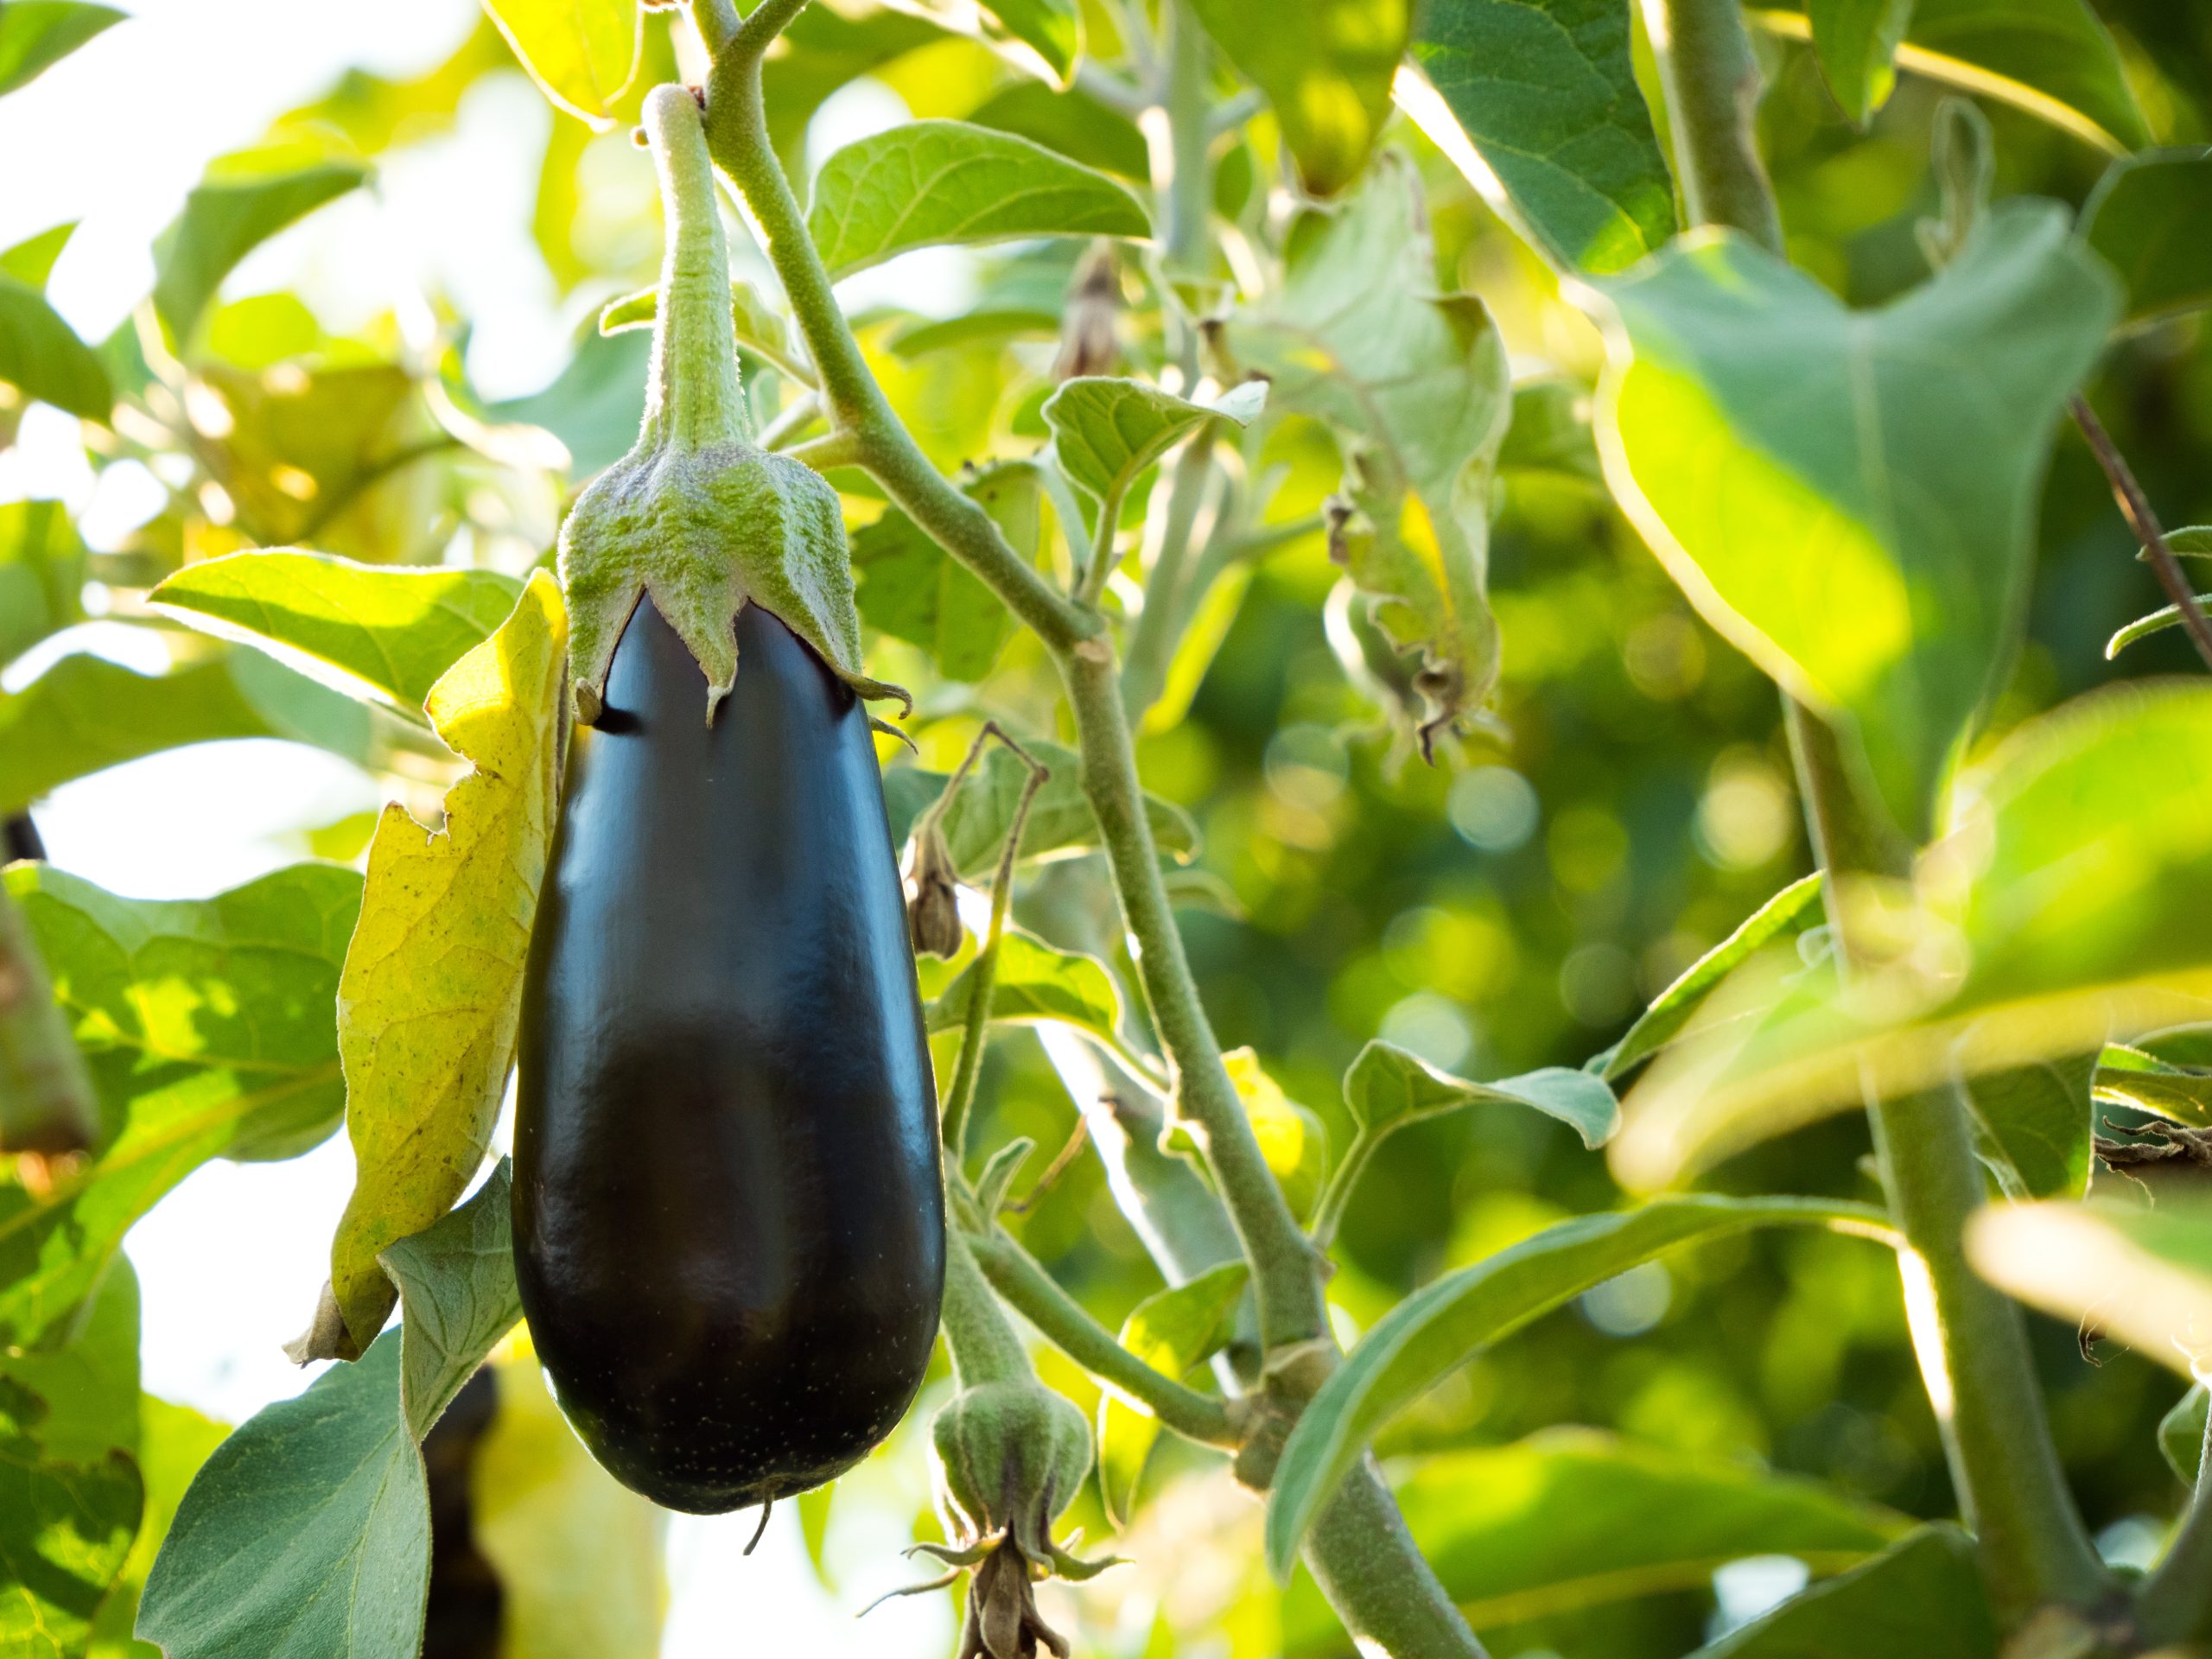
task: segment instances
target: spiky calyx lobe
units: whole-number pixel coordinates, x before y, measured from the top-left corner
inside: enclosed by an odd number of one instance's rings
[[[658,86],[644,101],[643,124],[662,189],[666,239],[644,420],[636,446],[585,488],[562,529],[558,563],[569,609],[571,677],[578,719],[595,722],[616,647],[640,599],[648,594],[700,664],[707,682],[707,720],[731,690],[737,670],[734,619],[744,604],[757,604],[779,619],[863,696],[906,695],[862,674],[860,628],[842,517],[836,491],[802,462],[762,451],[753,442],[741,391],[728,296],[728,257],[699,104],[684,86]]]

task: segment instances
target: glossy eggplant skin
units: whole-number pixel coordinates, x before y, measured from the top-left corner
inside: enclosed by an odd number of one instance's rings
[[[518,1281],[534,1346],[569,1419],[601,1464],[626,1484],[667,1508],[715,1514],[813,1488],[850,1466],[895,1427],[919,1386],[938,1325],[945,1247],[934,1084],[877,762],[863,706],[807,645],[757,605],[740,610],[735,689],[709,725],[702,671],[648,597],[641,601],[615,652],[601,720],[576,730],[525,978],[519,1052],[513,1224]]]

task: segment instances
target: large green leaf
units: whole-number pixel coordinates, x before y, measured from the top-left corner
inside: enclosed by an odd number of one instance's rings
[[[1398,1502],[1423,1553],[1471,1624],[1482,1629],[1675,1590],[1702,1590],[1717,1567],[1749,1554],[1789,1554],[1823,1574],[1849,1567],[1883,1549],[1909,1525],[1905,1517],[1803,1478],[1769,1474],[1742,1462],[1685,1455],[1580,1427],[1549,1430],[1511,1445],[1448,1452],[1422,1459],[1397,1490]]]
[[[1229,1341],[1234,1332],[1234,1316],[1249,1277],[1249,1265],[1241,1261],[1224,1263],[1142,1300],[1123,1322],[1119,1344],[1162,1375],[1179,1378]],[[1160,1427],[1149,1408],[1103,1389],[1097,1418],[1097,1466],[1101,1497],[1109,1520],[1125,1528],[1135,1516],[1137,1488]]]
[[[1002,52],[1019,60],[1025,55],[1019,48],[1026,48],[1030,67],[1057,88],[1069,86],[1083,49],[1084,29],[1077,0],[986,0],[981,8],[984,35]]]
[[[1887,1239],[1887,1222],[1878,1211],[1857,1204],[1799,1198],[1736,1198],[1700,1195],[1656,1199],[1637,1209],[1580,1217],[1553,1226],[1465,1269],[1446,1275],[1402,1301],[1371,1329],[1306,1408],[1284,1448],[1270,1493],[1266,1533],[1268,1561],[1278,1577],[1287,1577],[1307,1528],[1385,1421],[1490,1344],[1608,1279],[1675,1248],[1766,1225],[1820,1224]]]
[[[1001,935],[995,965],[990,1015],[994,1020],[1026,1024],[1056,1022],[1090,1031],[1115,1044],[1120,1043],[1121,1007],[1118,992],[1105,966],[1091,957],[1059,949],[1009,925]],[[974,965],[963,969],[926,1009],[927,1025],[931,1033],[962,1028],[974,996]]]
[[[842,149],[826,161],[815,179],[807,229],[834,276],[842,277],[916,247],[944,244],[982,244],[1022,237],[1099,235],[1140,238],[1149,234],[1149,221],[1135,197],[1116,181],[1023,138],[957,121],[912,121]]]
[[[416,1659],[429,1580],[429,1509],[424,1465],[400,1405],[401,1335],[397,1331],[381,1337],[359,1363],[332,1365],[300,1396],[269,1406],[219,1445],[188,1491],[145,1586],[137,1630],[173,1659]]]
[[[1570,1126],[1590,1149],[1601,1147],[1618,1126],[1618,1110],[1611,1090],[1603,1079],[1573,1068],[1551,1067],[1486,1084],[1452,1076],[1404,1049],[1375,1039],[1364,1046],[1344,1077],[1345,1106],[1363,1134],[1370,1140],[1424,1119],[1478,1103],[1504,1103],[1533,1109]]]
[[[65,657],[20,693],[0,693],[0,813],[16,812],[59,785],[123,762],[175,747],[216,740],[265,737],[305,742],[365,766],[373,763],[382,749],[368,710],[255,650],[226,650],[163,676],[144,676],[101,658],[81,653]]]
[[[137,1468],[127,1453],[110,1450],[85,1464],[50,1457],[35,1437],[45,1405],[40,1397],[10,1379],[0,1377],[0,1651],[25,1659],[78,1659],[85,1652],[99,1605],[122,1573],[139,1519],[143,1495]]]
[[[2113,1199],[1993,1205],[1977,1213],[1967,1229],[1968,1255],[1981,1275],[2013,1295],[2069,1321],[2087,1322],[2193,1380],[2212,1350],[2212,1203],[2200,1198],[2163,1198],[2154,1209]]]
[[[1924,286],[1880,310],[1852,312],[1810,278],[1735,234],[1701,232],[1605,289],[1612,308],[1599,431],[1611,490],[1706,620],[1833,725],[1906,833],[1926,838],[1939,785],[2015,646],[2025,596],[2037,492],[2056,420],[2100,350],[2118,302],[2108,272],[2073,238],[2056,206],[2018,201],[1992,213],[1952,263]]]
[[[639,0],[485,0],[486,8],[531,77],[556,105],[602,130],[613,126],[611,107],[635,74],[642,35],[642,10]]]
[[[1663,245],[1675,229],[1673,184],[1632,71],[1629,9],[1609,0],[1432,0],[1418,20],[1410,56],[1436,94],[1433,100],[1414,92],[1408,107],[1425,131],[1480,184],[1493,176],[1505,194],[1507,208],[1535,247],[1562,269],[1602,274],[1624,268]]]
[[[1972,1540],[1955,1527],[1940,1523],[1916,1530],[1872,1560],[1785,1602],[1782,1606],[1701,1649],[1692,1659],[1844,1659],[1845,1656],[1879,1654],[1885,1659],[1995,1659],[2000,1641],[1978,1569]]]
[[[1317,197],[1335,194],[1357,179],[1390,111],[1392,79],[1407,45],[1414,8],[1408,0],[1306,0],[1258,16],[1249,0],[1192,0],[1192,8],[1224,55],[1268,96],[1305,189]]]
[[[1917,907],[1891,909],[1890,938],[1906,944],[1873,987],[1837,989],[1833,974],[1777,995],[1777,961],[1756,958],[1713,998],[1724,1017],[1657,1062],[1626,1102],[1626,1123],[1612,1150],[1617,1174],[1631,1188],[1666,1185],[1761,1140],[1857,1103],[1868,1085],[1895,1096],[2097,1051],[2101,1044],[2201,1020],[2212,984],[2212,938],[2200,920],[2212,911],[2212,687],[2177,681],[2117,686],[2077,700],[2020,728],[1960,782],[1953,834],[1923,857],[1916,878]],[[2062,1162],[2070,1169],[2081,1154],[2069,1119]]]
[[[161,1659],[159,1649],[132,1637],[145,1580],[191,1481],[230,1429],[193,1409],[148,1395],[138,1401],[139,1426],[136,1456],[144,1491],[143,1516],[119,1580],[99,1608],[88,1659]]]
[[[1195,403],[1147,383],[1118,378],[1082,377],[1065,380],[1043,405],[1041,415],[1053,435],[1053,453],[1067,477],[1096,502],[1116,509],[1131,486],[1173,446],[1217,416],[1244,427],[1257,416],[1266,400],[1266,382],[1247,382],[1211,403]]]
[[[870,626],[924,647],[948,678],[973,683],[988,675],[1014,626],[1013,616],[985,585],[896,507],[888,507],[878,519],[852,535],[852,560],[860,614]],[[1019,555],[1033,561],[1041,537],[1039,480],[1033,462],[1010,461],[992,464],[962,480],[962,488],[989,514]]]
[[[34,79],[46,69],[127,16],[120,10],[78,0],[14,0],[0,10],[0,95],[13,92]]]
[[[421,708],[438,677],[497,628],[512,609],[524,584],[516,579],[489,569],[379,567],[299,550],[245,552],[188,564],[149,595],[157,604],[286,645],[347,671],[409,708]]]
[[[1915,0],[1806,0],[1811,36],[1822,75],[1847,116],[1862,128],[1874,111],[1886,103],[1896,80],[1894,58],[1913,15]]]
[[[316,208],[365,183],[370,169],[356,161],[327,158],[288,147],[223,158],[211,167],[206,179],[188,194],[182,212],[156,239],[153,303],[174,339],[184,342],[223,279],[253,248]]]
[[[1425,742],[1481,709],[1497,679],[1499,639],[1485,594],[1490,483],[1511,406],[1505,351],[1486,311],[1472,296],[1435,294],[1433,257],[1414,171],[1402,156],[1386,151],[1357,194],[1304,241],[1281,289],[1258,308],[1233,315],[1224,330],[1229,353],[1270,375],[1269,409],[1317,416],[1336,430],[1346,459],[1345,508],[1334,528],[1332,549],[1375,607],[1375,619],[1401,647],[1421,651]]]
[[[2202,229],[2212,216],[2212,149],[2158,149],[2116,162],[2101,181],[2082,210],[2082,233],[2088,244],[2119,271],[2126,289],[2127,321],[2139,321],[2212,305],[2212,250],[2205,246]]]
[[[29,399],[46,402],[70,414],[105,423],[113,406],[113,393],[108,374],[99,356],[86,345],[36,289],[10,276],[0,275],[0,380],[13,385]]]
[[[556,807],[562,687],[567,667],[565,619],[556,582],[543,571],[535,574],[507,622],[441,677],[426,704],[434,728],[474,768],[447,793],[443,828],[429,833],[397,804],[387,804],[369,852],[365,895],[339,988],[339,1045],[346,1065],[347,1128],[356,1160],[356,1184],[333,1242],[331,1287],[343,1327],[333,1332],[320,1317],[306,1352],[315,1357],[358,1354],[383,1325],[395,1294],[377,1258],[384,1249],[445,1215],[480,1166],[504,1090],[518,1024],[522,969]]]
[[[971,774],[939,823],[957,869],[963,878],[978,878],[994,868],[1030,773],[1014,755],[993,745]],[[1025,859],[1074,853],[1099,845],[1097,823],[1082,791],[1078,758],[1072,750],[1043,740],[1023,737],[1024,747],[1052,774],[1033,798],[1023,830],[1020,854]],[[944,790],[950,776],[915,766],[889,767],[883,777],[893,840],[903,844],[915,819]],[[1197,851],[1198,829],[1183,810],[1147,791],[1145,807],[1157,847],[1161,853],[1183,858]]]
[[[379,1261],[397,1289],[403,1306],[403,1355],[400,1390],[404,1414],[416,1440],[423,1440],[497,1343],[521,1318],[511,1230],[512,1176],[510,1161],[503,1158],[475,1195],[425,1230],[387,1247]]]
[[[23,500],[0,505],[0,664],[5,663],[42,639],[83,619],[82,599],[86,553],[70,521],[64,503],[53,500]]]
[[[296,865],[207,900],[153,901],[121,899],[48,865],[22,864],[7,873],[8,887],[30,924],[100,1092],[105,1124],[97,1154],[36,1196],[18,1185],[0,1185],[0,1344],[35,1344],[89,1294],[130,1225],[182,1178],[209,1158],[287,1156],[323,1139],[335,1125],[343,1098],[334,1026],[340,964],[359,906],[361,878],[339,866]]]
[[[2090,1085],[2098,1055],[2092,1052],[1977,1075],[1960,1084],[1982,1157],[2010,1197],[2032,1198],[2083,1196],[2087,1189],[2093,1156],[2094,1118]]]

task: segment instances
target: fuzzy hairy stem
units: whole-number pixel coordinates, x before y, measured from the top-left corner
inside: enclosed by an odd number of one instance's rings
[[[1090,1317],[1019,1243],[1001,1231],[966,1237],[965,1244],[993,1289],[1052,1343],[1090,1374],[1150,1408],[1166,1427],[1189,1440],[1216,1446],[1234,1446],[1238,1435],[1222,1402],[1163,1375],[1122,1346],[1113,1333]]]
[[[2212,1640],[2212,1417],[2209,1417],[2192,1500],[2163,1559],[2142,1587],[2138,1606],[2138,1625],[2146,1645],[2158,1646]]]
[[[1777,255],[1783,251],[1783,232],[1773,194],[1756,147],[1755,124],[1761,79],[1738,0],[1641,0],[1648,32],[1658,63],[1661,84],[1673,131],[1677,179],[1691,224],[1726,226],[1743,232]]]
[[[1418,1576],[1404,1573],[1401,1562],[1423,1560],[1389,1490],[1369,1457],[1348,1475],[1315,1520],[1302,1554],[1317,1582],[1363,1653],[1378,1650],[1399,1659],[1479,1659],[1485,1650],[1447,1592],[1425,1566]]]

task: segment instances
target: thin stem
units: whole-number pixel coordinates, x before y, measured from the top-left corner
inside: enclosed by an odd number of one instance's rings
[[[1095,605],[1105,587],[1116,563],[1115,542],[1118,529],[1122,498],[1118,493],[1101,504],[1088,563],[1084,569],[1078,590],[1078,599],[1086,605]]]
[[[807,0],[764,0],[742,22],[734,35],[728,39],[727,50],[748,56],[757,64],[770,45],[793,22],[807,4]]]
[[[1162,267],[1173,276],[1203,273],[1208,248],[1207,221],[1211,194],[1211,117],[1207,41],[1186,0],[1163,0],[1160,16],[1168,61],[1165,105],[1166,143],[1154,148],[1154,187],[1164,197],[1166,220],[1160,240]]]
[[[1163,689],[1188,607],[1185,605],[1185,572],[1192,537],[1212,473],[1211,457],[1213,422],[1205,423],[1182,447],[1174,462],[1159,550],[1146,577],[1144,606],[1131,632],[1122,680],[1125,704],[1132,720],[1140,720]]]
[[[1004,1315],[969,1248],[973,1240],[957,1226],[950,1226],[946,1235],[946,1268],[942,1321],[957,1385],[962,1389],[984,1383],[1034,1378],[1034,1371],[1017,1332]]]
[[[1208,1445],[1233,1446],[1239,1437],[1223,1402],[1165,1376],[1122,1347],[1117,1338],[1072,1300],[1022,1246],[1001,1231],[964,1238],[985,1278],[1007,1303],[1077,1364],[1126,1396],[1150,1409],[1164,1426],[1187,1439]]]
[[[861,447],[856,435],[847,430],[831,432],[791,445],[782,453],[809,466],[818,472],[826,472],[835,467],[853,466],[861,460]]]
[[[1381,1139],[1361,1128],[1331,1174],[1315,1206],[1308,1230],[1316,1249],[1326,1250],[1332,1243],[1345,1210]]]
[[[1134,119],[1152,105],[1153,100],[1139,85],[1087,58],[1077,66],[1074,80],[1075,90],[1122,115]]]
[[[789,404],[779,410],[761,430],[757,440],[761,448],[779,451],[796,435],[821,417],[823,411],[818,393],[805,390]]]
[[[692,13],[694,23],[710,55],[720,51],[740,30],[741,19],[732,0],[693,0]]]
[[[51,980],[27,922],[3,884],[0,886],[0,1152],[57,1155],[89,1151],[101,1125],[97,1096],[66,1017],[55,1001]]]
[[[2158,578],[2201,657],[2212,668],[2212,623],[2181,569],[2152,507],[2127,463],[2086,399],[2077,395],[2069,403],[2073,418],[2102,469],[2125,518],[2145,550]]]
[[[2138,1605],[2138,1624],[2146,1647],[2212,1640],[2212,1415],[2209,1417],[2192,1500],[2164,1558],[2143,1586]]]
[[[1783,237],[1774,196],[1757,150],[1754,127],[1762,81],[1737,0],[1643,0],[1643,13],[1673,129],[1678,181],[1691,223],[1731,226],[1751,236],[1771,252],[1783,252]]]

